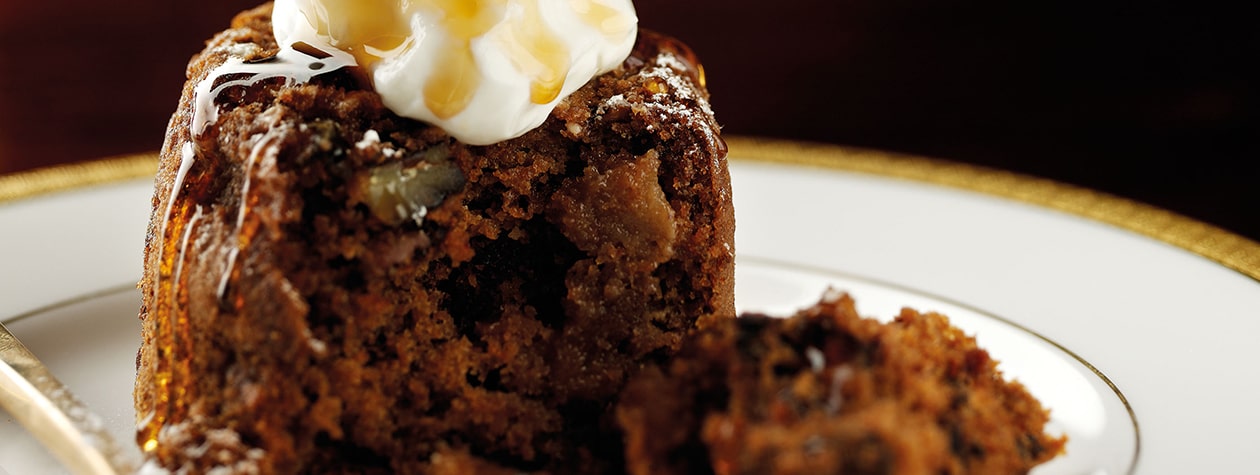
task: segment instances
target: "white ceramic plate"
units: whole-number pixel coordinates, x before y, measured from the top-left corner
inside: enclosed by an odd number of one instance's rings
[[[1260,409],[1253,401],[1260,392],[1260,347],[1251,342],[1260,332],[1260,245],[1205,225],[1137,204],[1030,178],[928,160],[782,142],[735,140],[731,151],[737,215],[737,299],[740,309],[784,314],[818,299],[828,286],[853,293],[862,314],[888,319],[903,306],[946,314],[998,358],[1006,375],[1022,382],[1052,410],[1051,431],[1069,434],[1068,455],[1038,469],[1035,474],[1236,473],[1249,471]],[[45,176],[0,179],[0,319],[123,439],[130,440],[133,424],[130,397],[138,335],[136,282],[151,192],[151,161],[131,159],[123,167],[56,169],[70,184],[59,184]],[[0,413],[0,475],[57,472],[56,464],[6,414]]]

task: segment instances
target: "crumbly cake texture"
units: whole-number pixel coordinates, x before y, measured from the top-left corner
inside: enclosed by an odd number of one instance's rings
[[[188,80],[162,150],[145,250],[142,331],[135,396],[140,442],[153,466],[179,473],[436,473],[548,471],[592,473],[623,465],[621,444],[611,428],[610,404],[629,376],[671,357],[689,331],[733,317],[733,215],[724,148],[693,58],[678,42],[644,31],[634,52],[619,69],[598,77],[561,103],[542,126],[519,138],[480,148],[458,143],[436,128],[391,114],[354,69],[336,70],[299,85],[275,78],[225,90],[216,98],[217,120],[201,135],[191,132],[194,87],[231,54],[258,61],[276,53],[268,5],[242,13],[189,63]],[[415,186],[417,176],[434,178],[430,188],[448,192],[422,214],[397,190]]]
[[[632,474],[924,474],[1021,474],[1062,452],[1065,440],[1043,432],[1049,414],[1019,383],[1005,381],[989,354],[941,315],[905,309],[889,324],[858,316],[851,296],[830,292],[817,304],[783,320],[750,313],[697,332],[671,362],[637,375],[628,384],[615,411],[619,426],[625,431],[627,471]]]

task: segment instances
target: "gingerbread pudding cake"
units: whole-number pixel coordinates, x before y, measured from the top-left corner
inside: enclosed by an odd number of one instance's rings
[[[428,122],[398,115],[384,101],[367,63],[383,60],[310,42],[277,43],[271,4],[242,13],[189,64],[187,85],[163,146],[145,252],[141,347],[135,396],[140,442],[152,466],[180,473],[425,473],[454,463],[582,473],[604,472],[621,464],[618,440],[605,436],[608,408],[627,378],[645,364],[670,358],[688,331],[733,316],[733,209],[724,149],[695,57],[675,40],[635,28],[632,13],[594,2],[603,14],[636,31],[610,70],[573,86],[536,125],[517,136],[491,142],[473,132],[466,140]],[[447,13],[475,23],[495,12],[460,11],[458,2]]]

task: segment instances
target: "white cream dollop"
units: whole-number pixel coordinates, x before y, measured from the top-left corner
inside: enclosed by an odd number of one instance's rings
[[[276,38],[283,48],[302,42],[318,47],[336,48],[352,54],[369,75],[385,106],[397,114],[437,125],[456,138],[469,144],[485,145],[517,137],[541,124],[558,102],[601,73],[614,69],[629,55],[637,33],[637,18],[631,0],[276,0],[272,19]]]

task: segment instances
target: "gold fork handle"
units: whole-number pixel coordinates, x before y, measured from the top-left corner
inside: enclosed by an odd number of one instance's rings
[[[0,322],[0,407],[7,411],[73,473],[79,475],[121,475],[134,473],[138,467],[135,455],[124,450],[107,432],[102,421],[81,402],[19,341]]]

